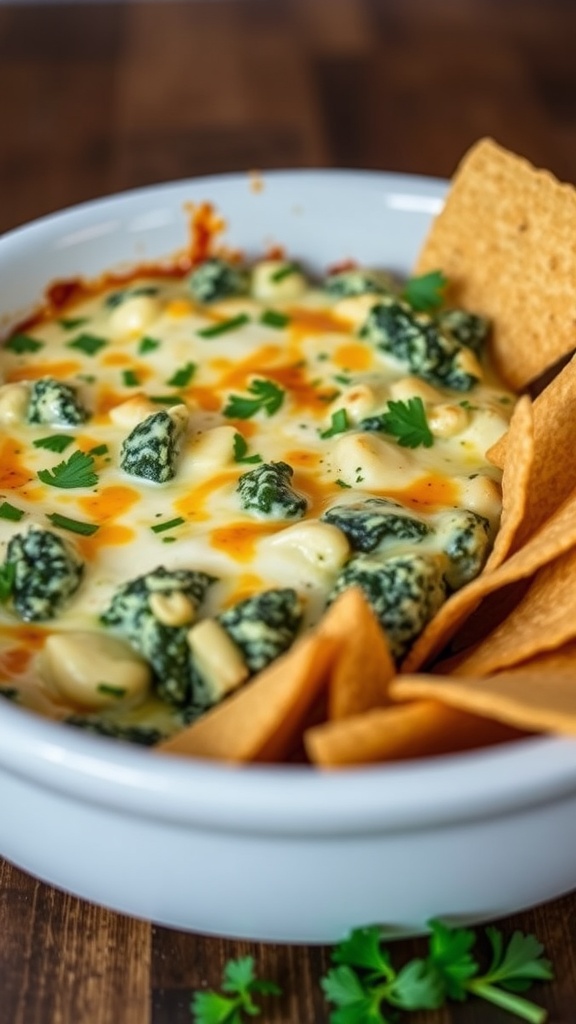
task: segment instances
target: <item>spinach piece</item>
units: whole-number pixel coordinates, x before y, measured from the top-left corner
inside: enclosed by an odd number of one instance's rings
[[[190,670],[190,651],[187,639],[189,625],[169,626],[158,620],[150,606],[150,596],[156,593],[171,596],[178,591],[184,594],[196,608],[200,606],[210,585],[215,582],[215,578],[203,572],[192,570],[178,570],[170,571],[161,566],[146,574],[138,577],[121,586],[114,595],[110,604],[101,617],[103,624],[114,629],[126,638],[139,653],[147,660],[153,670],[155,690],[160,697],[176,707],[185,707],[194,702],[193,681]]]
[[[189,276],[189,286],[195,300],[203,304],[209,304],[228,297],[247,294],[248,288],[248,276],[246,271],[220,258],[205,259]]]
[[[400,662],[412,644],[447,597],[446,585],[443,574],[444,558],[432,554],[406,553],[388,558],[378,554],[360,554],[352,557],[340,572],[329,599],[330,603],[342,592],[352,586],[359,586],[386,633],[394,660]]]
[[[143,746],[152,746],[164,739],[164,734],[159,730],[153,727],[141,725],[126,725],[113,722],[98,717],[75,714],[67,717],[64,723],[94,734]]]
[[[480,356],[490,330],[490,321],[485,317],[459,309],[446,309],[439,312],[436,319],[439,327],[442,332],[450,334],[459,344],[469,348],[476,354]]]
[[[393,284],[389,276],[381,272],[371,270],[364,268],[358,267],[337,271],[328,275],[324,283],[324,288],[328,294],[336,298],[354,297],[366,294],[382,295],[391,293],[393,289]]]
[[[30,394],[27,415],[28,422],[35,424],[49,424],[55,426],[75,426],[85,422],[88,418],[88,413],[78,400],[76,392],[72,387],[52,377],[45,377],[37,380],[33,383]]]
[[[72,547],[63,539],[54,533],[33,526],[26,534],[17,534],[11,538],[7,548],[5,565],[13,567],[11,598],[15,611],[22,620],[34,622],[46,620],[55,617],[79,587],[85,566]]]
[[[217,620],[242,652],[245,662],[252,674],[260,671],[291,646],[302,619],[303,606],[295,590],[289,588],[268,590],[240,602],[218,615]]]
[[[365,552],[371,552],[388,540],[407,540],[418,543],[431,532],[430,527],[420,519],[410,515],[400,504],[384,498],[370,498],[360,502],[337,505],[324,512],[320,519],[337,527],[345,534],[354,550]]]
[[[147,417],[132,430],[122,443],[120,455],[120,466],[127,474],[158,483],[165,483],[175,476],[181,429],[167,411],[161,410]]]
[[[424,313],[415,313],[406,303],[393,298],[383,299],[371,309],[359,335],[402,362],[410,372],[433,384],[459,391],[469,391],[478,381],[477,377],[463,369],[459,360],[463,347],[452,333],[444,332],[434,318]]]
[[[443,542],[442,547],[449,560],[449,565],[445,572],[446,579],[452,591],[458,589],[476,577],[480,572],[488,556],[491,539],[491,530],[489,520],[474,511],[465,509],[454,509],[440,515],[437,521],[439,534]]]
[[[294,491],[290,485],[294,470],[285,462],[272,462],[261,464],[239,477],[236,490],[240,498],[242,507],[248,511],[253,511],[272,519],[294,518],[303,516],[307,508],[307,502],[305,498]]]

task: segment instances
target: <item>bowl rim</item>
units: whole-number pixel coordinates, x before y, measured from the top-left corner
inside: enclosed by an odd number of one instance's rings
[[[87,734],[41,717],[5,701],[0,701],[0,771],[51,791],[141,817],[222,830],[298,835],[354,834],[435,827],[478,818],[523,811],[539,803],[565,798],[576,790],[576,745],[569,739],[540,736],[468,752],[385,765],[357,766],[327,773],[307,766],[242,766],[176,757]],[[249,173],[233,172],[158,183],[79,203],[17,227],[0,236],[0,261],[9,248],[48,240],[52,233],[104,215],[130,216],[133,208],[149,198],[168,200],[189,189],[207,189],[218,184],[247,187]],[[263,170],[262,179],[284,184],[319,181],[334,187],[369,182],[390,190],[416,190],[426,199],[437,203],[445,194],[448,183],[439,178],[374,170],[297,168],[290,170]]]

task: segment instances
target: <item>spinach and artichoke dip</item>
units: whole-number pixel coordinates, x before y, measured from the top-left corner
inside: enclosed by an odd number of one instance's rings
[[[448,595],[480,573],[497,528],[500,510],[499,476],[484,454],[506,429],[513,400],[493,379],[483,351],[490,325],[478,315],[442,306],[440,273],[399,284],[384,273],[349,265],[314,281],[294,262],[278,258],[246,264],[209,256],[185,273],[149,270],[125,279],[65,291],[6,340],[1,351],[0,422],[0,666],[4,695],[43,713],[102,734],[150,744],[181,729],[274,661],[349,586],[360,586],[385,631],[397,663]]]

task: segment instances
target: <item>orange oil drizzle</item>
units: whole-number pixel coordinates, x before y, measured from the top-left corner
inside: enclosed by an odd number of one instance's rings
[[[404,504],[415,509],[421,506],[457,506],[459,501],[459,494],[457,485],[449,478],[432,474],[428,474],[415,481],[409,488],[393,491],[386,491],[385,496],[399,500]]]
[[[182,517],[199,522],[209,519],[210,515],[205,506],[207,499],[220,489],[225,487],[238,477],[236,471],[225,470],[214,476],[191,488],[189,492],[181,498],[174,502],[174,511]]]
[[[224,552],[238,562],[249,562],[254,557],[258,540],[278,531],[278,523],[238,523],[217,528],[211,531],[210,538],[211,547]]]
[[[77,499],[78,505],[93,522],[104,523],[121,515],[141,499],[138,491],[128,486],[120,485],[110,485],[101,489],[97,494]]]
[[[372,350],[366,345],[358,343],[351,343],[338,346],[332,354],[332,361],[342,369],[350,370],[363,371],[370,369],[374,364],[374,358]]]
[[[100,526],[98,532],[89,537],[78,536],[76,540],[81,551],[86,559],[94,559],[96,554],[101,547],[114,546],[118,546],[130,544],[136,537],[135,531],[131,528],[123,525],[110,522],[106,522]]]
[[[25,365],[11,368],[6,375],[7,382],[14,382],[31,379],[39,379],[43,377],[48,376],[61,380],[65,380],[78,372],[82,369],[82,364],[74,360],[59,361],[40,363],[27,362]]]
[[[14,489],[19,488],[30,482],[33,476],[20,459],[20,446],[16,440],[10,437],[6,437],[0,441],[0,487],[7,489]]]

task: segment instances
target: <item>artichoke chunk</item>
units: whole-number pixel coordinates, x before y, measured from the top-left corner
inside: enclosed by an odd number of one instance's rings
[[[416,313],[405,303],[399,300],[383,298],[370,312],[359,334],[397,359],[412,373],[433,384],[459,391],[468,391],[478,383],[479,377],[465,369],[472,357],[468,350],[468,359],[462,359],[462,354],[467,348],[459,343],[453,332],[444,331],[432,317],[422,313]]]
[[[432,554],[407,553],[386,558],[381,555],[360,554],[351,558],[338,577],[329,599],[333,601],[340,593],[352,586],[359,586],[386,633],[394,659],[399,662],[447,597],[446,585],[443,574],[444,557]]]
[[[88,417],[87,411],[79,402],[75,389],[59,380],[49,377],[44,377],[35,381],[31,388],[27,412],[27,419],[29,423],[38,424],[48,424],[61,427],[74,426],[85,422]]]
[[[177,707],[185,707],[194,700],[187,635],[190,621],[179,625],[168,625],[153,611],[158,605],[157,597],[172,599],[178,592],[192,604],[192,616],[203,601],[208,588],[216,579],[203,572],[191,570],[178,570],[170,571],[161,566],[152,571],[130,581],[117,590],[109,606],[102,616],[102,622],[124,636],[151,666],[154,674],[154,687],[159,696]]]
[[[255,512],[267,518],[276,519],[294,518],[303,516],[307,508],[307,502],[305,498],[294,491],[290,485],[294,470],[285,462],[272,462],[262,464],[241,475],[238,480],[237,489],[243,509]]]
[[[241,651],[247,666],[251,673],[259,672],[290,647],[301,623],[303,608],[296,591],[291,588],[268,590],[240,602],[220,614],[216,619]]]
[[[200,303],[205,304],[213,303],[225,298],[246,294],[248,290],[248,276],[245,271],[220,258],[213,258],[203,261],[189,276],[189,286],[195,300]]]
[[[31,622],[47,620],[56,616],[79,587],[82,577],[84,565],[70,544],[58,535],[40,528],[32,527],[27,534],[18,534],[12,537],[7,548],[5,566],[13,566],[13,577],[11,597],[15,611],[22,620]]]
[[[165,410],[161,410],[150,415],[136,425],[129,435],[123,440],[120,456],[120,466],[127,474],[158,483],[164,483],[172,479],[175,475],[182,425]]]
[[[338,527],[347,537],[353,549],[369,553],[388,540],[409,540],[417,543],[430,533],[430,527],[421,520],[410,514],[400,504],[385,498],[370,498],[360,502],[333,506],[322,514],[322,520]]]
[[[441,515],[438,520],[438,534],[442,541],[443,549],[449,560],[449,565],[445,572],[446,579],[452,591],[458,589],[479,575],[488,555],[491,541],[491,529],[489,520],[474,511],[465,509],[454,509]]]

